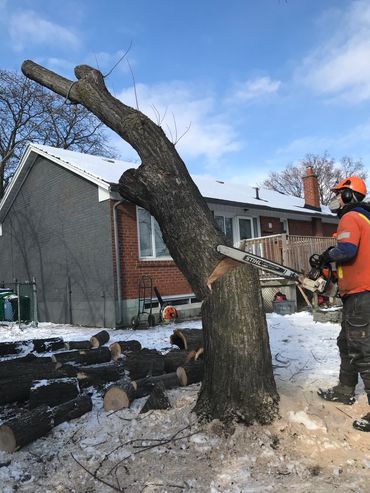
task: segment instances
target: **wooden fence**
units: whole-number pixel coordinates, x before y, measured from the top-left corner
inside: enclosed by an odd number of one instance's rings
[[[336,245],[336,239],[329,237],[320,237],[302,236],[282,234],[261,237],[241,241],[239,245],[240,249],[244,250],[292,268],[298,271],[307,273],[310,270],[309,261],[310,256],[315,253],[320,254],[329,247]],[[261,277],[270,277],[273,275],[261,271]]]

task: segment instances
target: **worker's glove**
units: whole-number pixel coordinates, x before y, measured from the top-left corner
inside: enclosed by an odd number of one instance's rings
[[[323,267],[327,266],[332,262],[334,261],[332,257],[330,255],[330,250],[331,250],[335,247],[331,246],[320,255],[320,263],[321,267]]]

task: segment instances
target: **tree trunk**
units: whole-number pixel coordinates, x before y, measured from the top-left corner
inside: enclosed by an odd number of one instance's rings
[[[21,67],[24,75],[74,102],[82,104],[131,145],[139,153],[142,163],[138,168],[125,171],[120,180],[120,192],[122,197],[147,209],[158,221],[166,244],[172,257],[189,282],[197,298],[205,301],[203,312],[206,359],[205,383],[196,409],[199,414],[210,419],[214,418],[227,419],[232,415],[248,423],[255,421],[266,423],[278,415],[278,398],[272,372],[271,359],[265,318],[260,300],[261,296],[258,277],[251,266],[240,267],[238,263],[224,257],[217,252],[217,244],[230,244],[225,236],[220,232],[204,199],[195,185],[174,146],[167,138],[162,129],[142,113],[124,104],[115,98],[107,91],[102,73],[85,65],[76,67],[75,74],[78,80],[74,83],[30,61],[25,61]],[[240,297],[248,298],[248,312],[230,312],[230,307],[238,308],[241,303]],[[230,345],[235,339],[242,343],[249,342],[243,359],[245,347]],[[213,385],[210,376],[213,370],[224,375],[219,381],[215,376]],[[255,390],[252,399],[245,396],[245,389]],[[217,280],[217,294],[212,293],[213,285]],[[242,378],[236,370],[241,368],[245,370]],[[221,392],[213,392],[216,385]],[[259,363],[259,371],[254,371]],[[221,303],[215,303],[216,297]]]
[[[135,397],[135,388],[130,380],[124,377],[123,379],[108,387],[104,395],[103,402],[104,410],[107,411],[111,410],[116,411],[120,409],[128,408]]]
[[[267,328],[262,308],[262,297],[258,289],[258,298],[254,294],[259,281],[257,271],[244,272],[245,268],[239,268],[214,283],[212,287],[212,293],[202,306],[203,328],[205,334],[204,375],[201,390],[195,410],[198,415],[226,420],[235,418],[248,424],[258,421],[263,424],[271,422],[276,416],[278,397],[272,371],[272,365]],[[230,296],[230,293],[238,291],[238,297]],[[229,390],[231,381],[233,386],[232,391]],[[218,310],[221,305],[224,311]],[[220,393],[226,393],[227,398]],[[212,337],[207,333],[212,332]],[[217,397],[212,399],[212,395]]]
[[[58,378],[60,379],[38,380],[34,380],[30,389],[29,402],[29,408],[32,409],[44,405],[52,407],[75,398],[80,394],[79,384],[77,378]]]
[[[162,383],[165,389],[170,389],[179,387],[180,383],[177,374],[174,372],[152,377],[148,377],[143,379],[137,380],[132,382],[135,390],[135,398],[140,398],[150,394],[157,383]]]

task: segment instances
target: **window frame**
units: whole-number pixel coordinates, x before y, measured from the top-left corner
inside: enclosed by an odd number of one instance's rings
[[[170,255],[157,256],[157,250],[155,230],[155,226],[156,220],[147,210],[140,206],[136,206],[136,224],[138,244],[138,256],[140,260],[147,261],[162,261],[173,260]],[[141,254],[140,229],[139,214],[139,210],[145,211],[150,217],[150,241],[151,247],[153,254],[145,256]],[[167,247],[163,239],[163,244]],[[159,224],[158,226],[160,231]]]

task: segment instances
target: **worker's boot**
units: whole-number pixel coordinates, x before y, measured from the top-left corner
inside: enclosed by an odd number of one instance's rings
[[[359,431],[370,432],[370,411],[369,413],[362,417],[363,418],[358,419],[353,422],[353,427]]]
[[[353,388],[342,384],[338,384],[338,385],[328,389],[321,389],[320,387],[317,393],[323,399],[328,401],[337,402],[348,405],[353,405],[356,401]]]

